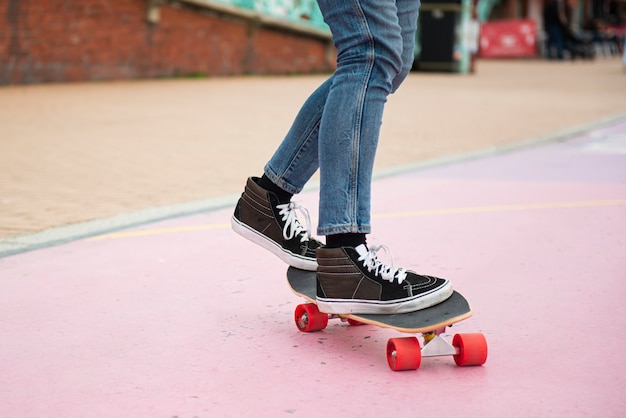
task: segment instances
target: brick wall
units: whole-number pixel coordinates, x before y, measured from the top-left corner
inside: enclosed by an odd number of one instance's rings
[[[316,72],[332,70],[334,64],[328,55],[328,40],[306,34],[260,25],[241,17],[170,2],[160,7],[160,17],[157,23],[147,23],[147,0],[0,0],[0,84],[122,79],[177,76],[201,74],[212,76],[249,74],[279,74]]]

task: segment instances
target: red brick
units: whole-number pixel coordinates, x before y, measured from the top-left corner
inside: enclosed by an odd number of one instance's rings
[[[0,84],[140,78],[182,75],[196,73],[212,75],[307,73],[332,70],[334,62],[328,62],[326,40],[265,27],[257,27],[242,19],[230,16],[225,17],[191,8],[166,6],[161,7],[161,20],[155,25],[146,23],[146,2],[137,0],[83,0],[79,2],[70,2],[63,0],[21,0],[11,16],[7,13],[0,13]]]

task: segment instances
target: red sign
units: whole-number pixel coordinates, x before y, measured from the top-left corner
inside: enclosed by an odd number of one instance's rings
[[[537,49],[537,34],[535,21],[530,19],[522,20],[506,20],[502,21],[486,22],[481,25],[479,56],[485,58],[504,58],[535,57]]]

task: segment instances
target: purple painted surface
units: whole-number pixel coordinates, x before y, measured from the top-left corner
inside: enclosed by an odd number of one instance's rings
[[[626,168],[624,164],[626,153],[626,122],[623,121],[612,126],[596,130],[563,142],[549,143],[514,152],[433,169],[420,174],[420,178],[451,178],[500,180],[504,181],[519,180],[542,182],[554,181],[561,182],[593,182],[622,183],[626,182]]]
[[[424,359],[418,372],[391,372],[384,356],[386,339],[403,334],[368,326],[350,327],[334,321],[323,333],[300,334],[291,319],[298,300],[284,282],[285,266],[277,259],[232,233],[228,226],[230,210],[171,220],[98,239],[86,240],[0,259],[0,415],[25,417],[252,416],[420,416],[622,416],[626,397],[626,364],[623,360],[626,320],[626,157],[623,151],[626,122],[570,140],[511,153],[412,173],[376,181],[372,243],[387,243],[393,250],[396,264],[449,278],[474,306],[474,317],[455,326],[451,332],[485,332],[491,353],[485,367],[457,368],[451,358]],[[316,195],[309,193],[300,197],[315,218]]]

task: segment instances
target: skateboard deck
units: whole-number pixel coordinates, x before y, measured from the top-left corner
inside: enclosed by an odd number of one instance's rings
[[[437,305],[418,311],[401,314],[348,314],[339,316],[362,323],[388,328],[407,333],[426,333],[447,327],[470,317],[472,313],[469,303],[461,294],[455,291],[449,299]],[[291,267],[287,270],[287,279],[293,292],[312,303],[316,303],[316,273]]]
[[[389,366],[392,370],[414,370],[419,367],[422,357],[453,356],[457,366],[475,366],[485,364],[487,357],[487,344],[484,335],[480,333],[456,334],[450,343],[443,335],[447,327],[470,317],[472,313],[469,303],[461,294],[455,291],[449,299],[431,307],[418,311],[400,314],[352,314],[330,315],[318,311],[316,303],[316,273],[289,267],[287,273],[287,280],[292,291],[309,302],[296,307],[294,317],[296,325],[301,332],[321,331],[326,327],[329,319],[336,318],[346,321],[353,325],[367,324],[392,329],[406,333],[422,334],[422,342],[417,337],[391,338],[387,344],[387,358]]]

